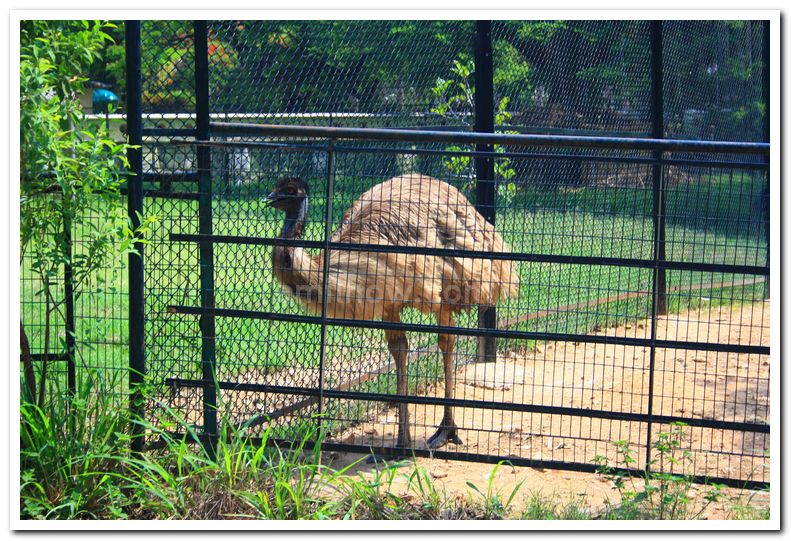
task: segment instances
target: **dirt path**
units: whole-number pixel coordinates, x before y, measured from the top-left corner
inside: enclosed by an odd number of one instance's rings
[[[455,391],[457,398],[639,413],[647,411],[651,359],[648,348],[594,344],[547,342],[530,351],[508,352],[492,364],[467,364],[457,372]],[[596,454],[606,456],[612,461],[618,459],[613,441],[627,440],[639,467],[644,466],[646,424],[636,422],[470,408],[456,408],[456,419],[464,445],[449,450],[492,455],[591,463]],[[743,422],[769,422],[769,358],[764,356],[687,350],[657,349],[654,361],[654,397],[652,407],[655,414]],[[768,480],[769,435],[687,427],[681,446],[693,453],[686,470],[702,475]],[[757,303],[704,309],[659,318],[656,331],[658,339],[757,345],[769,345],[769,303]],[[521,494],[554,494],[567,498],[582,497],[595,506],[618,495],[602,476],[561,471],[500,467],[493,485],[506,493],[523,480]],[[467,480],[482,489],[487,486],[493,465],[418,457],[417,466],[426,468],[441,487],[451,492],[468,493]],[[397,415],[393,408],[386,413],[336,435],[336,441],[365,445],[393,445]],[[442,407],[411,405],[410,410],[415,447],[425,447],[425,441],[442,417]],[[650,323],[646,321],[598,331],[599,335],[646,338],[650,336]],[[340,467],[357,459],[360,455],[332,455],[335,465]],[[369,472],[372,466],[360,464],[354,472]],[[669,427],[653,425],[652,442],[658,432]],[[442,385],[428,393],[442,395]]]

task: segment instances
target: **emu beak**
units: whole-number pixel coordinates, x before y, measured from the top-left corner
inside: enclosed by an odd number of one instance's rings
[[[271,192],[265,199],[265,203],[267,207],[272,207],[275,202],[279,199],[281,198],[281,196],[275,192]]]

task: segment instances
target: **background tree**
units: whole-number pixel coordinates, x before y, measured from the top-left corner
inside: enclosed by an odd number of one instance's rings
[[[126,145],[112,140],[101,123],[87,123],[76,95],[85,90],[90,66],[95,63],[112,39],[108,32],[116,27],[108,22],[70,21],[23,21],[21,25],[20,61],[20,233],[21,255],[20,265],[29,269],[38,280],[40,288],[35,294],[42,297],[44,307],[43,340],[43,359],[36,384],[25,323],[21,324],[23,356],[27,387],[33,399],[37,393],[40,404],[44,400],[49,359],[53,346],[53,318],[65,319],[62,286],[64,273],[68,272],[76,295],[90,278],[92,273],[111,257],[132,250],[136,236],[144,233],[149,221],[137,232],[131,232],[120,190],[126,178]],[[81,241],[77,246],[71,242],[72,233],[81,231]]]
[[[448,78],[456,60],[472,56],[473,21],[253,21],[219,21],[209,24],[212,111],[218,113],[332,113],[349,112],[389,114],[391,119],[380,118],[377,125],[394,125],[398,118],[427,118],[400,124],[419,126],[444,120],[429,114],[436,105],[433,92],[437,78]],[[575,130],[643,134],[650,133],[650,68],[649,26],[646,21],[495,21],[493,36],[496,102],[507,95],[512,126],[533,130]],[[665,23],[665,106],[668,134],[690,137],[750,140],[760,139],[765,107],[761,90],[761,24],[750,21],[669,21]],[[145,103],[154,112],[190,112],[194,106],[191,21],[159,21],[145,23],[142,37]],[[91,66],[91,77],[123,90],[122,44],[107,44],[102,61]],[[357,119],[354,125],[369,125],[374,121]],[[117,29],[108,29],[110,36],[121,37]]]

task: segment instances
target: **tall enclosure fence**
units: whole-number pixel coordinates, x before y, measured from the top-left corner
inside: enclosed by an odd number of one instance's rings
[[[75,306],[75,370],[100,366],[107,374],[124,372],[128,347],[134,375],[152,391],[147,401],[133,391],[133,408],[150,422],[167,427],[174,412],[193,425],[210,448],[227,423],[286,441],[320,430],[327,450],[425,456],[590,471],[602,460],[632,472],[667,471],[740,486],[765,486],[769,478],[768,143],[768,22],[744,21],[148,21],[127,23],[127,116],[137,176],[129,180],[129,210],[160,217],[142,257],[108,271],[107,287],[81,293]],[[498,282],[513,293],[490,307],[471,304],[447,320],[448,297],[401,311],[400,318],[340,313],[329,288],[336,282],[429,284],[432,271],[453,261],[461,268],[490,269],[471,280],[483,288]],[[393,176],[428,190],[422,205],[443,204],[430,176],[455,188],[503,239],[502,250],[474,240],[461,248],[459,229],[446,224],[461,211],[448,203],[430,220],[400,223],[365,241],[332,236],[339,229],[370,226],[347,209],[371,189]],[[266,197],[283,177],[300,177],[310,188],[302,237],[282,238],[283,214],[267,205]],[[275,279],[275,248],[315,260],[320,289],[301,296]],[[332,258],[419,261],[389,278],[384,264],[362,274],[320,273]],[[678,422],[686,423],[680,445],[691,457],[677,464],[660,463],[654,444]],[[427,442],[451,407],[461,442],[430,450]],[[380,306],[394,291],[354,289],[364,306]],[[399,352],[388,339],[405,334],[407,369],[398,376]],[[36,296],[24,284],[23,316],[36,320]],[[394,229],[413,230],[418,242],[385,241]],[[398,441],[400,419],[409,418],[411,448]],[[615,442],[625,441],[637,461],[626,464]],[[110,389],[123,400],[129,392],[125,378]],[[136,445],[156,446],[158,441],[142,433]],[[492,271],[498,265],[514,269],[503,278]],[[373,203],[387,207],[397,198],[392,194]]]

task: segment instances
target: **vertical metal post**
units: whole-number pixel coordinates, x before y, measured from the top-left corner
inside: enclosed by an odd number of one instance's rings
[[[334,188],[335,156],[335,140],[329,140],[327,148],[327,172],[325,190],[324,237],[323,264],[322,301],[321,317],[319,377],[319,397],[317,409],[317,426],[318,432],[317,437],[321,438],[324,408],[324,395],[325,375],[327,319],[328,303],[328,297],[327,293],[329,276],[328,270],[330,249],[329,244],[332,232]]]
[[[212,457],[216,451],[216,440],[219,434],[217,415],[216,348],[214,269],[213,245],[210,241],[199,243],[201,302],[200,330],[202,342],[201,359],[203,386],[203,428],[208,452]],[[194,21],[196,120],[195,138],[199,141],[208,141],[210,137],[209,120],[208,30],[206,21]],[[199,192],[198,206],[200,234],[211,236],[213,229],[213,212],[211,166],[211,149],[204,145],[198,145],[196,151]]]
[[[651,21],[651,73],[652,107],[652,137],[656,139],[664,139],[663,64],[663,26],[662,21]],[[665,225],[666,207],[665,196],[662,185],[663,177],[662,152],[656,151],[653,157],[657,160],[653,165],[654,208],[656,233],[658,237],[657,256],[659,261],[666,261],[666,229]],[[658,269],[658,279],[657,314],[662,315],[667,314],[667,279],[665,269]]]
[[[495,129],[493,76],[494,76],[491,33],[492,25],[491,21],[476,21],[475,50],[475,70],[474,74],[475,90],[474,100],[475,110],[475,121],[474,128],[475,132],[494,133]],[[496,209],[495,203],[496,192],[493,157],[475,157],[476,175],[476,209],[494,226]],[[478,339],[478,362],[494,362],[496,358],[496,341],[494,337],[485,336]],[[492,307],[479,307],[478,318],[479,327],[485,329],[495,329],[497,325],[496,309]],[[477,144],[475,150],[481,152],[493,152],[493,145]]]
[[[72,222],[69,218],[64,220],[64,236],[69,252],[69,256],[68,260],[64,265],[65,323],[65,333],[67,368],[67,384],[69,396],[74,396],[76,389],[76,365],[75,361],[76,349],[76,331],[75,318],[73,269],[71,263],[71,259],[73,255]]]
[[[76,367],[75,362],[76,346],[75,325],[73,268],[71,262],[73,255],[73,245],[71,211],[71,202],[61,193],[63,209],[63,223],[64,241],[68,252],[67,259],[63,265],[64,277],[65,331],[67,374],[67,382],[68,396],[73,397],[76,390]],[[71,117],[62,121],[63,128],[68,131],[73,131],[75,127],[73,121]],[[71,156],[74,157],[74,152],[70,151]],[[67,99],[61,95],[60,99]]]
[[[765,111],[763,123],[763,142],[770,143],[770,97],[770,21],[766,20],[763,24],[762,41],[762,57],[763,61],[762,84],[763,100],[765,104]],[[764,232],[766,244],[766,266],[769,267],[770,257],[770,181],[769,183],[770,174],[768,168],[765,176],[766,182],[761,203],[761,208],[763,212],[763,216]],[[768,299],[770,295],[770,278],[767,274],[764,286],[764,298]],[[768,165],[771,156],[770,155],[766,155],[766,161]]]
[[[656,151],[653,155],[655,161],[653,166],[653,257],[651,319],[649,361],[649,370],[646,443],[645,458],[645,471],[650,472],[655,369],[657,330],[657,316],[667,313],[666,285],[666,276],[664,270],[659,268],[658,263],[665,260],[665,220],[662,151]],[[651,73],[652,95],[652,137],[663,138],[664,134],[663,116],[662,67],[663,28],[662,21],[651,21],[650,33],[651,45]]]
[[[128,151],[130,174],[127,179],[128,191],[128,215],[133,228],[137,228],[140,224],[139,218],[143,212],[142,153],[142,91],[140,33],[140,21],[126,21],[125,26],[126,70],[126,103],[127,131],[131,147]],[[144,246],[140,243],[136,243],[137,254],[130,254],[128,260],[129,294],[129,365],[130,411],[132,419],[142,420],[144,413],[144,403],[141,388],[144,381],[145,369],[144,328]],[[142,452],[145,443],[142,425],[134,422],[131,427],[131,446],[134,453]]]

